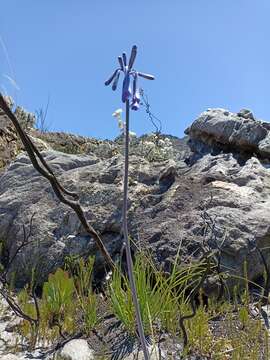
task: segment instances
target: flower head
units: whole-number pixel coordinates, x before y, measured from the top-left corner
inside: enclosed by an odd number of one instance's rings
[[[120,107],[119,109],[115,110],[113,114],[112,115],[112,116],[118,118],[119,116],[120,118],[123,111]]]
[[[118,83],[121,72],[124,74],[124,78],[122,88],[122,100],[125,104],[125,102],[131,100],[131,110],[138,110],[140,103],[140,93],[138,87],[138,77],[142,77],[149,80],[154,80],[154,76],[140,72],[137,72],[133,67],[136,58],[137,52],[137,47],[135,44],[132,48],[130,57],[128,62],[127,57],[125,53],[118,57],[118,61],[120,67],[116,69],[112,75],[105,83],[106,87],[112,83],[112,89],[114,92],[117,88]]]

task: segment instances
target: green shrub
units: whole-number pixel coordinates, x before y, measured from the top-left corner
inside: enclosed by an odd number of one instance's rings
[[[132,299],[132,296],[128,280],[126,276],[123,276],[119,267],[117,267],[113,273],[111,282],[109,286],[109,300],[112,310],[115,315],[122,323],[125,327],[128,332],[133,335],[135,334],[135,312]]]
[[[204,263],[195,264],[188,267],[180,267],[176,259],[174,267],[170,276],[165,276],[161,270],[157,270],[153,264],[150,257],[145,254],[141,253],[137,255],[134,266],[134,273],[141,314],[146,335],[151,333],[151,329],[153,324],[171,332],[176,333],[179,327],[179,311],[181,306],[187,301],[186,292],[190,284],[195,284],[199,279],[205,268]],[[123,276],[119,267],[113,273],[111,282],[109,286],[109,295],[111,308],[116,317],[123,323],[127,331],[134,336],[135,332],[135,316],[130,287],[127,276]]]
[[[22,321],[19,332],[23,339],[28,341],[28,345],[34,345],[37,339],[40,343],[47,345],[58,339],[60,335],[72,335],[78,330],[89,337],[93,330],[97,328],[102,319],[99,313],[99,300],[92,287],[92,281],[94,258],[90,257],[86,260],[69,258],[65,270],[59,269],[48,277],[48,281],[44,284],[42,297],[39,301],[40,313],[40,321],[38,331],[27,321]],[[258,360],[263,355],[266,360],[269,356],[269,335],[263,328],[260,320],[253,319],[249,313],[249,298],[247,292],[247,284],[241,294],[235,293],[232,303],[224,300],[217,303],[217,299],[209,299],[207,307],[201,305],[197,308],[195,316],[185,322],[188,339],[188,344],[185,353],[217,360],[232,359]],[[144,329],[146,334],[151,336],[154,340],[164,331],[180,342],[182,341],[182,334],[179,324],[180,316],[192,313],[190,298],[205,271],[206,265],[205,261],[195,264],[180,264],[178,254],[171,273],[166,275],[155,267],[149,255],[144,253],[140,253],[135,257],[134,272]],[[135,313],[128,278],[122,272],[119,265],[114,271],[108,285],[108,300],[102,304],[102,309],[108,305],[114,314],[121,322],[128,333],[132,336],[136,335]],[[31,285],[21,291],[18,295],[18,302],[25,313],[36,319],[36,311],[31,295]],[[217,333],[212,325],[212,319],[218,318],[218,329]]]
[[[73,297],[75,289],[74,284],[74,280],[69,277],[68,273],[63,270],[59,268],[54,274],[50,274],[48,281],[44,283],[43,290],[42,300],[47,309],[48,313],[52,319],[59,321],[68,311],[73,305]]]
[[[92,279],[93,269],[95,258],[93,257],[89,257],[86,261],[82,258],[76,259],[69,258],[67,261],[66,267],[72,275],[74,280],[76,296],[76,300],[80,309],[82,313],[83,326],[86,333],[88,334],[97,324],[99,320],[97,313],[97,299],[96,295],[93,291],[92,286]]]

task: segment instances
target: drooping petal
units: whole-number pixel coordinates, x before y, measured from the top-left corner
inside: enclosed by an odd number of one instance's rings
[[[137,101],[133,102],[132,101],[131,108],[132,110],[137,111],[139,108],[139,102],[135,102]]]
[[[107,86],[111,84],[111,83],[114,79],[117,74],[117,73],[119,69],[116,69],[110,78],[106,81],[105,82],[105,86]]]
[[[155,79],[153,75],[143,73],[139,72],[138,73],[139,76],[149,80],[154,80]]]
[[[128,69],[131,70],[134,64],[135,59],[137,54],[137,47],[135,44],[132,48],[130,57],[129,62]]]
[[[138,77],[136,72],[133,76],[133,89],[132,98],[133,102],[138,102],[139,104],[140,100],[140,94],[139,90],[137,86],[137,79]]]
[[[118,56],[118,60],[120,65],[121,70],[124,71],[124,67],[123,60],[121,56]]]
[[[136,89],[135,97],[134,97],[137,102],[140,102],[140,93],[138,89]]]
[[[123,83],[122,96],[122,100],[124,103],[128,100],[129,100],[132,94],[131,93],[130,79],[130,75],[128,72],[125,76]]]
[[[112,85],[112,89],[114,92],[117,88],[118,80],[119,80],[120,72],[122,70],[118,69],[117,74],[116,74]]]
[[[127,58],[126,53],[123,53],[122,55],[124,66],[127,66]]]
[[[137,87],[137,76],[138,78],[136,71],[135,74],[133,76],[133,82],[132,95],[134,99],[136,93]]]

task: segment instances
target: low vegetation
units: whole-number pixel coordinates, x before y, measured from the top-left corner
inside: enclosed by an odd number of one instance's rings
[[[183,322],[188,341],[185,347],[178,351],[182,356],[197,355],[203,356],[207,359],[267,359],[269,355],[269,337],[268,332],[259,316],[253,316],[248,290],[248,280],[245,279],[246,287],[242,291],[235,289],[234,296],[231,300],[222,299],[218,301],[215,297],[205,300],[201,286],[196,295],[196,305],[191,289],[196,289],[205,273],[208,262],[204,259],[196,264],[182,264],[178,256],[170,275],[166,274],[161,270],[156,268],[149,254],[139,253],[135,259],[134,272],[145,334],[154,343],[158,343],[163,334],[167,334],[177,344],[183,344],[183,330],[181,326],[181,318],[193,313],[193,305],[197,311]],[[94,261],[93,256],[86,259],[67,258],[65,267],[56,270],[43,285],[42,293],[38,299],[38,307],[33,303],[31,283],[17,293],[17,301],[24,313],[33,318],[39,317],[38,326],[24,319],[20,323],[16,329],[21,343],[32,349],[38,346],[52,346],[60,342],[78,335],[91,338],[94,334],[101,334],[105,324],[105,319],[109,317],[113,319],[118,328],[122,330],[127,338],[136,339],[136,324],[130,286],[127,276],[122,272],[119,264],[103,285],[102,290],[97,288],[93,289],[92,280]],[[256,304],[259,315],[260,304]]]

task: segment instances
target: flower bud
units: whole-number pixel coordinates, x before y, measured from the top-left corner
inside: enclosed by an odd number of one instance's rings
[[[149,80],[154,80],[155,79],[153,75],[152,77],[152,75],[139,72],[138,73],[139,76]]]
[[[123,53],[122,55],[124,66],[127,66],[127,60],[126,53]]]
[[[132,48],[130,57],[129,62],[128,69],[131,70],[134,64],[135,59],[137,54],[137,47],[135,44]]]
[[[139,108],[139,102],[135,101],[132,101],[131,108],[132,110],[137,111]]]
[[[114,79],[119,69],[116,69],[115,71],[110,78],[106,81],[105,82],[105,86],[111,85],[110,84]]]
[[[130,99],[131,95],[130,80],[130,75],[128,72],[125,76],[123,83],[122,97],[122,101],[125,103],[126,101]]]
[[[118,82],[120,74],[120,68],[117,72],[117,74],[115,76],[112,86],[112,90],[115,91],[117,87]]]
[[[124,71],[124,67],[123,60],[121,56],[118,56],[118,60],[120,65],[121,70]]]

